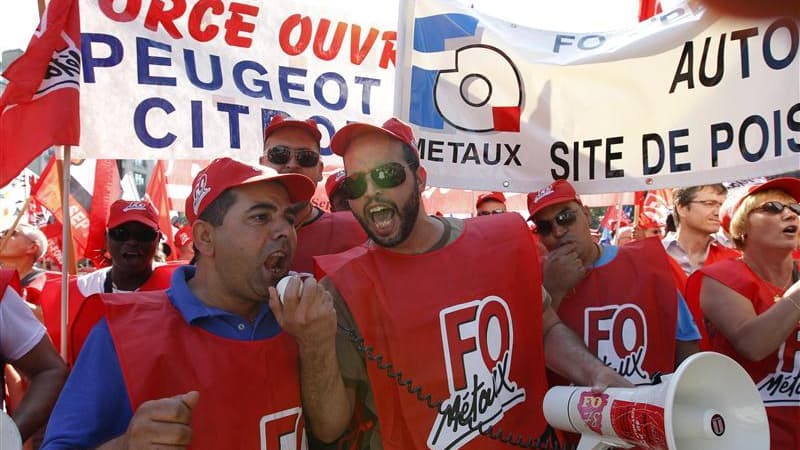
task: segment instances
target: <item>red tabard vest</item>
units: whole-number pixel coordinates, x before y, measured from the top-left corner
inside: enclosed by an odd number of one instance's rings
[[[242,341],[218,337],[198,327],[188,325],[162,290],[154,292],[100,295],[106,306],[108,323],[132,407],[134,411],[145,401],[175,396],[194,390],[200,393],[199,402],[192,412],[192,449],[306,449],[306,442],[300,397],[297,350],[294,339],[285,332],[266,340]]]
[[[688,277],[681,267],[671,257],[673,272],[679,288],[686,301],[688,307],[701,334],[701,339],[699,345],[701,351],[707,351],[711,350],[711,343],[706,329],[704,316],[700,307],[698,297],[690,298],[686,291],[686,286]],[[716,241],[712,241],[709,245],[708,255],[703,263],[704,267],[719,261],[730,259],[736,259],[742,255],[739,251],[728,247]]]
[[[304,226],[297,231],[297,245],[291,269],[297,272],[314,273],[314,264],[313,257],[318,256],[339,253],[364,243],[367,237],[364,231],[350,211],[330,213],[325,212],[311,224]]]
[[[584,280],[577,285],[573,294],[563,298],[557,313],[564,323],[583,339],[589,351],[634,384],[650,383],[654,374],[658,372],[665,374],[674,372],[677,311],[677,289],[669,268],[668,256],[658,239],[646,239],[632,242],[618,248],[618,254],[610,263],[593,269]],[[563,379],[551,374],[554,384],[570,384]]]
[[[498,214],[465,221],[463,233],[454,241],[443,248],[421,255],[399,254],[367,243],[342,254],[317,258],[320,269],[328,275],[340,291],[355,319],[366,344],[374,347],[406,380],[410,379],[435,401],[444,400],[439,414],[402,387],[373,361],[365,362],[377,409],[383,449],[404,450],[428,448],[507,449],[507,445],[477,434],[478,425],[500,427],[504,433],[536,438],[540,435],[545,424],[541,406],[546,387],[541,328],[541,286],[535,246],[523,221],[515,214]]]
[[[68,330],[69,328],[67,362],[71,367],[76,360],[81,347],[91,328],[103,314],[102,307],[92,312],[81,312],[89,307],[84,305],[86,298],[78,287],[77,277],[71,275],[68,284]],[[47,281],[40,297],[40,302],[47,331],[57,351],[61,351],[61,277]],[[169,287],[171,275],[178,266],[174,265],[163,265],[155,268],[146,282],[137,291],[150,291],[166,289]],[[83,315],[91,315],[95,319],[91,322],[84,320],[83,322],[88,328],[76,330],[73,325],[79,312]]]
[[[771,450],[800,449],[800,366],[795,364],[800,350],[800,323],[795,329],[774,353],[757,362],[747,360],[742,358],[722,334],[709,329],[713,350],[728,355],[739,363],[750,375],[757,387],[766,407],[770,428]],[[745,297],[752,302],[756,314],[761,314],[773,306],[775,295],[782,295],[782,290],[760,279],[741,259],[724,261],[698,270],[689,279],[687,290],[689,295],[698,298],[704,277],[709,277],[721,283]]]
[[[12,269],[0,269],[0,302],[5,294],[6,287],[10,287],[15,290],[18,294],[22,291],[17,271]]]

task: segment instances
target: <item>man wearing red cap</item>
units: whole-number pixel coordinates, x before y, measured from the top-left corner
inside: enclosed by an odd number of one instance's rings
[[[180,228],[176,233],[174,237],[174,243],[176,250],[178,253],[178,259],[185,261],[191,261],[194,256],[194,252],[191,227],[187,225]]]
[[[333,352],[336,321],[331,297],[312,278],[304,281],[301,300],[298,281],[289,287],[281,303],[273,285],[287,274],[296,244],[295,224],[298,202],[308,202],[314,191],[314,183],[304,175],[280,174],[268,167],[248,165],[230,158],[218,158],[196,176],[185,205],[197,253],[196,266],[182,265],[174,272],[167,291],[95,296],[89,301],[103,301],[106,317],[95,326],[54,410],[45,440],[44,449],[101,448],[163,448],[232,449],[285,448],[283,442],[289,440],[299,449],[305,443],[298,366],[324,374],[315,364],[317,351]],[[296,326],[290,335],[281,331],[276,318]]]
[[[349,434],[342,438],[356,448],[371,449],[451,448],[478,449],[507,448],[504,443],[483,433],[513,433],[519,438],[538,437],[545,425],[540,404],[547,386],[544,377],[545,360],[556,369],[579,382],[601,389],[611,383],[626,383],[588,352],[575,335],[562,325],[553,311],[542,301],[535,246],[525,222],[515,214],[499,214],[464,221],[427,215],[420,199],[427,180],[410,126],[391,118],[380,127],[354,122],[342,128],[332,139],[332,150],[343,157],[347,176],[344,185],[353,213],[372,240],[341,254],[314,258],[326,276],[321,282],[334,294],[339,325],[336,354],[342,374],[313,390],[320,401],[303,406],[316,436],[326,442],[339,438],[357,414]],[[358,351],[367,345],[369,358]],[[509,269],[528,267],[529,273]]]
[[[265,131],[264,152],[260,159],[260,163],[276,170],[280,173],[296,173],[305,175],[317,183],[322,180],[323,164],[320,157],[320,144],[321,134],[314,119],[298,120],[276,115],[271,120]],[[366,237],[358,224],[348,212],[328,213],[314,205],[309,201],[299,213],[297,225],[298,245],[292,265],[292,270],[299,272],[314,273],[313,256],[337,253],[353,247],[365,241]]]
[[[344,170],[339,170],[328,177],[325,184],[325,188],[329,201],[331,212],[346,211],[350,211],[349,203],[342,189],[346,173]]]
[[[543,189],[528,195],[528,210],[540,240],[550,252],[543,263],[544,286],[553,298],[554,305],[565,324],[583,338],[590,351],[634,384],[651,383],[656,373],[671,373],[684,358],[697,351],[698,331],[672,276],[668,257],[658,239],[647,239],[631,242],[622,247],[601,245],[593,242],[590,232],[590,213],[581,202],[572,186],[566,180],[558,180]],[[556,375],[557,385],[564,380]]]
[[[503,193],[499,192],[490,192],[479,195],[475,206],[477,215],[479,216],[502,213],[506,212],[506,199]]]
[[[143,291],[163,289],[168,286],[170,275],[175,266],[155,266],[154,257],[160,236],[158,221],[159,215],[154,205],[148,201],[136,201],[118,200],[111,204],[106,231],[106,248],[111,260],[111,265],[69,280],[69,288],[68,323],[72,323],[78,311],[88,296],[99,293]],[[46,284],[41,297],[41,302],[46,328],[56,346],[60,351],[61,334],[61,279],[53,279]],[[71,365],[77,356],[80,342],[74,342],[70,334],[68,361]]]

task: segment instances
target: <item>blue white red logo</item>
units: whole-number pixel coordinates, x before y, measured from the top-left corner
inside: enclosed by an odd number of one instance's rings
[[[415,19],[414,36],[414,51],[431,55],[425,60],[439,66],[435,69],[412,66],[409,120],[419,126],[434,129],[444,129],[445,123],[458,130],[473,132],[489,132],[496,131],[519,132],[523,98],[522,81],[519,71],[510,58],[501,49],[481,43],[481,32],[477,18],[463,14],[442,14]]]

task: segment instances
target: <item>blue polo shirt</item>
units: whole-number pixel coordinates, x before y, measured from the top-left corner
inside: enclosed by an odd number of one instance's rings
[[[106,320],[102,319],[91,331],[81,351],[74,367],[58,399],[49,421],[42,449],[75,449],[94,448],[124,433],[133,415],[121,369]],[[194,276],[195,270],[194,266],[181,266],[172,275],[170,287],[165,293],[187,323],[201,328],[220,337],[248,341],[265,339],[279,334],[280,328],[266,302],[253,323],[237,315],[204,304],[191,292],[186,282]]]
[[[699,330],[685,301],[679,290],[675,289],[678,301],[678,311],[676,327],[676,340],[681,341],[691,341],[700,340],[701,336]],[[599,259],[594,263],[593,267],[598,268],[610,263],[615,259],[618,253],[618,246],[603,246],[603,250]]]

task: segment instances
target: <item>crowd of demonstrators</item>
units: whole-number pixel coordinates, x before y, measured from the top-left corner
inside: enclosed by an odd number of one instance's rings
[[[697,299],[708,322],[712,350],[731,356],[747,370],[757,387],[766,407],[770,428],[771,449],[800,448],[800,430],[797,426],[800,409],[796,385],[800,370],[796,356],[800,334],[800,283],[798,279],[797,262],[793,260],[792,253],[797,249],[800,208],[800,180],[793,178],[778,178],[750,187],[735,201],[730,220],[729,231],[733,241],[742,254],[740,258],[724,260],[698,268],[689,279],[687,290],[689,296]]]
[[[5,389],[0,382],[0,404],[4,403],[24,442],[30,438],[46,424],[51,411],[67,376],[67,367],[55,350],[46,333],[44,326],[34,315],[15,288],[20,289],[17,271],[9,269],[0,269],[0,362],[8,362],[28,380],[28,386],[24,396],[15,398],[13,402],[4,399]],[[38,448],[37,442],[33,442],[34,448]],[[3,429],[3,434],[9,433]]]
[[[590,354],[581,341],[562,324],[542,295],[535,245],[523,218],[515,214],[497,214],[466,221],[427,215],[420,199],[428,177],[420,162],[410,126],[391,118],[380,127],[354,122],[337,131],[330,148],[343,158],[347,176],[344,185],[353,213],[371,240],[346,252],[315,258],[324,277],[320,282],[333,294],[339,325],[335,347],[318,348],[317,366],[301,367],[304,409],[311,430],[323,441],[333,441],[344,434],[348,446],[373,449],[444,448],[458,442],[472,448],[504,448],[507,444],[483,434],[498,430],[535,436],[544,429],[541,401],[546,388],[544,365],[580,383],[602,389],[609,385],[629,384]],[[501,344],[495,355],[477,343],[489,339]],[[492,409],[479,405],[477,399],[487,395],[496,396]],[[422,389],[417,397],[406,392],[405,381]],[[499,329],[488,330],[482,320],[499,320]],[[374,351],[367,356],[359,350],[362,338]],[[393,365],[388,371],[372,359],[377,356]],[[438,406],[426,404],[425,396],[444,401]],[[290,330],[303,325],[280,321]]]
[[[73,324],[87,297],[96,293],[127,292],[164,289],[168,285],[170,274],[175,266],[157,266],[154,260],[160,237],[158,221],[158,212],[149,201],[138,201],[116,200],[110,207],[106,232],[106,249],[110,258],[110,265],[80,276],[70,278],[68,282],[68,323]],[[43,311],[44,321],[48,332],[59,351],[61,347],[61,334],[65,332],[61,327],[61,278],[48,281],[42,294],[40,303]],[[69,330],[68,363],[73,364],[85,333],[74,334]]]
[[[321,133],[314,119],[299,120],[277,115],[271,119],[265,131],[264,152],[259,161],[262,165],[273,168],[280,173],[295,173],[305,175],[317,184],[322,180],[323,163],[320,157],[320,145]],[[296,224],[298,239],[298,245],[292,265],[292,270],[311,274],[314,270],[313,256],[342,252],[365,241],[366,236],[349,212],[326,212],[309,201],[299,213]]]
[[[295,222],[298,216],[297,202],[308,202],[314,191],[314,182],[300,174],[279,174],[271,168],[251,166],[229,158],[216,159],[197,175],[185,205],[197,251],[197,264],[181,266],[173,273],[168,290],[127,294],[102,294],[89,300],[103,303],[107,314],[92,331],[53,412],[43,448],[143,448],[148,445],[185,447],[194,442],[194,448],[259,448],[261,418],[299,410],[301,400],[297,361],[303,366],[306,346],[317,347],[334,338],[319,332],[319,328],[336,329],[331,298],[312,279],[305,281],[301,308],[297,298],[288,296],[280,317],[290,320],[297,316],[318,318],[319,327],[308,326],[295,332],[296,341],[281,330],[269,306],[280,307],[273,285],[288,272],[296,245]],[[279,441],[287,429],[275,429],[266,448],[280,448]]]

